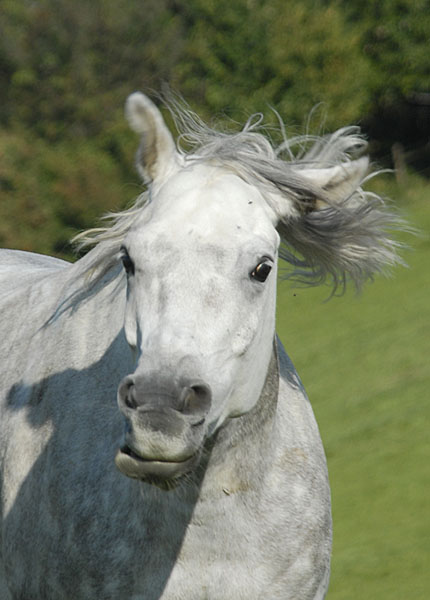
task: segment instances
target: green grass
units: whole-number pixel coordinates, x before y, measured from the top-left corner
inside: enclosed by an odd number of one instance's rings
[[[287,283],[280,283],[278,295],[278,331],[305,385],[319,424],[328,460],[333,502],[334,540],[331,582],[327,600],[427,600],[430,593],[430,479],[429,432],[430,364],[430,184],[409,179],[410,185],[398,189],[387,183],[391,195],[401,199],[402,209],[413,225],[421,230],[421,236],[407,239],[413,249],[403,254],[410,268],[397,268],[390,279],[377,278],[358,298],[351,293],[324,303],[328,289],[294,289]]]

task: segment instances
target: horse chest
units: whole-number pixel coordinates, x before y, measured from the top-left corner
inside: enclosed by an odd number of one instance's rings
[[[228,496],[222,492],[225,497],[209,506],[198,504],[188,525],[178,554],[170,572],[166,576],[165,586],[159,600],[193,599],[198,600],[235,600],[244,599],[251,600],[264,597],[263,591],[269,586],[269,574],[264,563],[261,534],[261,525],[252,505],[245,503],[240,497]],[[147,600],[148,574],[144,581],[137,579],[133,600]],[[155,575],[153,571],[149,578]]]
[[[228,495],[221,489],[219,501],[198,503],[188,511],[186,502],[180,509],[169,510],[169,500],[160,504],[142,503],[142,512],[120,502],[115,509],[112,505],[103,517],[101,509],[103,499],[99,497],[99,508],[91,514],[82,515],[82,521],[75,516],[73,527],[67,527],[45,514],[33,528],[35,536],[21,541],[20,524],[25,516],[16,512],[13,524],[11,515],[7,534],[9,550],[7,564],[8,578],[14,600],[29,597],[47,600],[64,600],[67,596],[78,600],[92,600],[96,597],[119,600],[224,600],[255,599],[263,597],[262,590],[270,583],[264,571],[258,515],[254,513],[254,503],[244,502],[239,492]],[[44,539],[44,550],[39,549]]]

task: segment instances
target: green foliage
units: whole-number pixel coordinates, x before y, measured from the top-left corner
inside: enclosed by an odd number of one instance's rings
[[[262,1],[239,0],[233,3],[228,0],[185,2],[190,20],[188,41],[184,51],[184,59],[180,65],[178,77],[187,97],[196,99],[213,113],[225,112],[240,120],[254,111],[267,111],[268,104],[275,106],[290,124],[301,124],[315,105],[321,102],[325,104],[327,116],[326,126],[332,128],[359,119],[366,107],[368,99],[363,86],[367,62],[360,54],[357,44],[357,33],[346,22],[340,11],[335,7],[308,1],[287,3],[283,0]]]
[[[430,176],[430,151],[428,144],[430,129],[430,64],[428,58],[428,50],[430,39],[430,0],[369,0],[365,3],[354,0],[347,2],[343,0],[340,4],[349,20],[356,24],[360,32],[358,44],[361,52],[368,60],[369,67],[366,86],[371,101],[362,122],[364,126],[376,142],[372,147],[387,163],[393,144],[400,142],[405,149],[407,160],[417,169]]]
[[[170,70],[175,63],[176,46],[175,21],[171,19],[164,0],[147,0],[143,2],[129,2],[125,0],[79,0],[73,3],[66,0],[42,0],[38,2],[1,0],[2,21],[0,27],[0,63],[3,67],[0,78],[2,101],[0,105],[0,118],[3,124],[26,125],[39,135],[54,141],[66,137],[94,137],[120,116],[117,109],[122,107],[125,97],[136,87],[159,87],[159,79],[170,79]]]
[[[371,80],[373,93],[380,103],[389,105],[413,93],[430,92],[430,66],[428,58],[428,46],[430,39],[430,0],[368,0],[364,3],[355,1],[341,2],[351,19],[360,23],[360,45],[372,64],[373,76]]]
[[[124,186],[121,182],[120,170],[114,159],[105,152],[84,143],[71,145],[66,142],[53,146],[42,139],[29,136],[22,131],[10,133],[0,129],[0,244],[5,247],[12,247],[71,258],[72,254],[69,239],[80,230],[90,227],[108,209],[120,209],[140,192],[138,185]]]
[[[140,2],[121,0],[78,0],[72,3],[67,0],[14,1],[0,0],[2,19],[0,25],[0,122],[7,126],[24,124],[37,134],[55,141],[64,137],[95,137],[120,116],[118,109],[133,88],[158,89],[163,80],[187,97],[196,109],[207,116],[224,112],[241,121],[252,112],[264,110],[272,104],[291,125],[301,125],[312,108],[322,102],[327,116],[326,127],[331,128],[359,120],[385,106],[392,107],[404,99],[430,90],[430,70],[427,55],[430,27],[430,0],[370,0],[364,4],[355,1],[291,0],[147,0]]]
[[[365,91],[366,61],[361,55],[357,43],[357,33],[335,6],[309,0],[287,3],[283,0],[238,0],[234,2],[227,0],[148,0],[134,4],[123,0],[90,1],[44,0],[36,2],[1,0],[3,19],[0,28],[0,63],[3,67],[0,81],[3,94],[0,111],[0,119],[5,124],[25,124],[38,134],[55,141],[64,137],[98,135],[108,123],[118,117],[118,108],[133,87],[158,88],[164,79],[209,114],[225,112],[240,120],[254,111],[267,110],[268,104],[276,106],[292,123],[300,124],[316,103],[325,102],[330,127],[359,119],[366,107],[368,99]]]

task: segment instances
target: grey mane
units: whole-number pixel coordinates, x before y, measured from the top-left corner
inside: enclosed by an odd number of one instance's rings
[[[177,149],[186,163],[211,163],[232,171],[249,183],[260,188],[262,193],[275,191],[294,203],[298,216],[279,223],[278,228],[282,241],[280,257],[295,268],[285,276],[308,285],[331,283],[334,293],[338,290],[343,291],[348,280],[352,280],[357,289],[375,273],[402,262],[397,253],[398,243],[391,239],[389,231],[405,228],[402,219],[386,207],[382,198],[373,193],[363,190],[360,184],[348,197],[334,203],[330,199],[329,190],[319,187],[299,172],[304,169],[325,168],[346,164],[364,154],[367,145],[358,127],[343,128],[328,136],[297,136],[288,140],[285,134],[285,128],[280,120],[279,126],[282,142],[277,146],[271,142],[267,131],[262,124],[262,115],[251,116],[241,130],[236,132],[224,132],[210,128],[194,113],[171,96],[165,103],[172,115],[179,133]],[[75,271],[78,278],[85,277],[87,290],[97,284],[118,261],[121,242],[150,195],[145,191],[129,210],[105,215],[107,225],[80,234],[75,239],[80,248],[96,246]],[[270,205],[270,193],[265,196]]]

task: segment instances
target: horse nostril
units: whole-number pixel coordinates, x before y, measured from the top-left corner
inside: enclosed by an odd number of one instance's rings
[[[192,386],[191,387],[191,388],[199,399],[202,401],[204,400],[205,401],[211,397],[211,391],[209,386],[205,384],[197,384]]]
[[[133,397],[132,392],[129,392],[126,396],[124,400],[125,405],[129,408],[134,410],[135,408],[136,410],[137,406],[135,399]]]
[[[119,396],[120,400],[124,403],[127,408],[134,410],[137,408],[137,403],[135,395],[135,388],[133,379],[130,377],[126,377],[120,386],[119,391]]]
[[[200,380],[185,381],[178,387],[174,381],[152,380],[148,377],[144,379],[130,375],[124,378],[118,389],[118,407],[131,419],[131,411],[137,411],[141,413],[149,410],[162,411],[166,409],[173,409],[191,417],[205,418],[209,410],[212,396],[210,387]]]
[[[183,388],[180,400],[181,411],[185,414],[200,415],[204,416],[208,412],[211,401],[211,392],[210,387],[203,383],[198,383]]]

